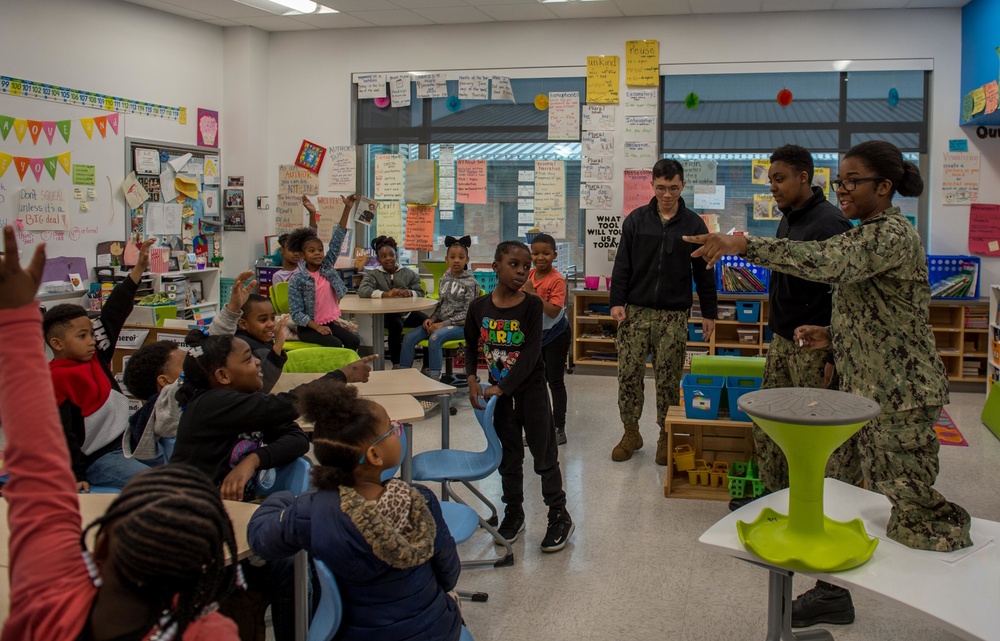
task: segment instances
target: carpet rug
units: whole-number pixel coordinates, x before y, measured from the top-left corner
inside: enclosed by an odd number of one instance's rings
[[[968,446],[968,442],[966,441],[961,433],[946,411],[942,409],[941,414],[934,426],[940,445],[963,446]]]

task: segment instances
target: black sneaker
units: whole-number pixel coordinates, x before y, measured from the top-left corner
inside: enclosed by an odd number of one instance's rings
[[[562,429],[557,428],[555,432],[556,434],[556,441],[557,445],[565,445],[567,442],[567,438],[566,433],[564,428]]]
[[[791,614],[791,627],[796,628],[810,627],[821,624],[845,625],[853,623],[855,619],[855,612],[849,590],[822,581],[818,581],[815,587],[793,600]]]
[[[551,553],[559,551],[563,549],[575,530],[575,525],[572,521],[568,513],[564,511],[560,515],[550,521],[544,538],[541,543],[541,550],[547,553]]]
[[[511,514],[507,513],[504,517],[500,525],[497,529],[499,535],[509,543],[514,543],[517,539],[519,534],[525,530],[525,520],[523,514]],[[503,545],[502,541],[495,539],[496,545]]]
[[[731,499],[728,506],[730,511],[735,511],[756,500],[771,493],[771,492],[765,489],[761,495],[757,497],[749,497],[735,498]]]

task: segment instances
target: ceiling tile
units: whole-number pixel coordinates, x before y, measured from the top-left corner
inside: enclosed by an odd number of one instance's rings
[[[316,14],[295,16],[296,20],[321,29],[342,28],[363,28],[376,26],[374,23],[368,22],[353,15],[342,13],[335,13],[331,14]]]
[[[274,16],[273,17],[255,18],[244,18],[238,19],[241,23],[267,31],[286,31],[311,30],[316,28],[290,17]]]
[[[232,27],[247,26],[240,22],[230,20],[220,19],[212,19],[210,20],[205,20],[205,22],[218,26],[225,27]]]
[[[754,13],[761,11],[761,0],[740,0],[736,2],[732,0],[687,0],[692,12],[697,14],[708,13]]]
[[[626,16],[672,15],[685,14],[691,14],[691,9],[686,0],[614,0],[616,4]]]
[[[400,8],[409,9],[443,8],[450,7],[468,7],[469,3],[464,0],[390,0],[392,3]]]
[[[525,4],[529,5],[538,4],[538,0],[465,0],[470,5],[476,6],[509,5]]]
[[[832,9],[835,0],[763,0],[761,10],[767,12],[800,11],[819,11]]]
[[[616,5],[610,2],[568,2],[566,3],[551,3],[545,6],[560,18],[565,19],[592,18],[617,17],[621,17],[625,15]]]
[[[902,8],[906,5],[908,0],[879,0],[875,1],[869,0],[836,0],[833,8],[837,10],[881,9],[896,8]]]
[[[163,2],[220,18],[229,19],[244,17],[269,17],[275,14],[240,3],[233,0],[162,0]]]
[[[479,23],[492,22],[492,18],[476,8],[467,6],[462,7],[431,8],[423,9],[414,9],[413,12],[437,24]]]
[[[157,0],[126,0],[134,4],[139,5],[180,16],[197,20],[205,20],[218,18],[215,16]]]
[[[433,24],[428,20],[420,16],[413,12],[403,9],[397,9],[381,11],[352,11],[350,14],[360,19],[378,26],[409,26]]]
[[[556,19],[558,17],[545,6],[536,2],[532,4],[508,5],[494,5],[478,6],[479,10],[488,15],[492,18],[499,21],[523,21]]]
[[[905,8],[959,8],[969,3],[970,0],[911,0],[905,4]]]
[[[400,7],[389,0],[322,0],[322,4],[330,8],[343,12],[376,11],[389,10],[398,9]]]

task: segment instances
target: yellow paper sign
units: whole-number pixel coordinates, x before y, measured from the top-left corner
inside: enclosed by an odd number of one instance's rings
[[[587,65],[586,99],[588,103],[618,104],[619,100],[619,56],[587,56]]]
[[[179,115],[178,120],[179,124],[185,125],[187,120],[187,112],[186,107],[179,107]]]
[[[770,161],[767,159],[752,159],[752,184],[766,184],[769,182],[768,178],[768,174],[770,166]]]
[[[659,86],[659,44],[657,40],[637,40],[626,42],[626,86]]]
[[[753,219],[758,220],[773,220],[778,218],[774,209],[775,202],[772,194],[754,194],[754,200]]]
[[[986,98],[984,89],[980,87],[971,91],[973,99],[973,105],[972,114],[978,114],[984,110],[986,103]]]

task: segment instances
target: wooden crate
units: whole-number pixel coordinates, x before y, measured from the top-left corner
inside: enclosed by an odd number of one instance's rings
[[[716,459],[730,463],[749,460],[753,453],[752,422],[733,421],[724,416],[718,420],[690,419],[686,418],[683,407],[669,407],[665,425],[668,447],[671,453],[677,445],[688,444],[695,450],[695,459],[705,459],[710,467]],[[687,498],[713,500],[729,500],[728,487],[690,486],[687,473],[677,473],[671,461],[664,483],[664,496],[670,498]]]

